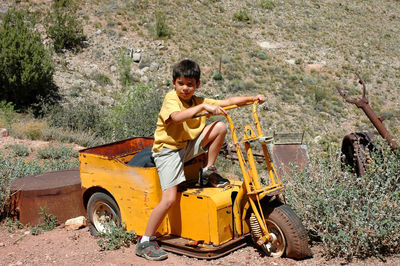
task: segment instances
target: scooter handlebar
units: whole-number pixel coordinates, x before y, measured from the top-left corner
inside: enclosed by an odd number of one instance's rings
[[[224,110],[229,110],[253,104],[256,105],[258,104],[258,100],[254,101],[250,101],[243,104],[238,105],[236,104],[223,107]],[[213,116],[213,115],[206,111],[202,111],[194,116],[193,118],[197,118],[199,117],[206,116],[208,117]],[[225,114],[220,114],[223,115]]]

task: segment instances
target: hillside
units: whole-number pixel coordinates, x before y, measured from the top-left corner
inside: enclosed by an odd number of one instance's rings
[[[199,94],[219,98],[235,95],[262,93],[268,97],[266,108],[262,111],[264,127],[267,131],[306,131],[306,141],[319,140],[319,144],[338,143],[343,136],[352,131],[374,131],[373,126],[362,112],[352,105],[344,103],[335,89],[336,84],[342,87],[352,95],[359,96],[361,91],[354,73],[358,71],[367,84],[368,97],[376,113],[386,118],[385,125],[399,139],[400,101],[400,59],[398,46],[400,35],[400,1],[359,1],[287,1],[230,1],[226,0],[176,1],[165,0],[153,1],[143,0],[129,1],[111,0],[103,1],[87,0],[81,2],[78,14],[84,26],[84,32],[88,39],[84,48],[76,53],[69,51],[54,53],[53,58],[57,68],[54,78],[66,102],[82,99],[105,105],[113,103],[122,89],[120,59],[128,56],[137,57],[130,67],[130,73],[134,81],[152,84],[164,93],[170,88],[171,66],[183,58],[193,58],[199,62],[203,72]],[[3,14],[11,6],[27,6],[40,17],[44,16],[50,5],[50,0],[16,1],[2,1],[0,9]],[[162,16],[170,36],[160,39],[155,37],[156,15]],[[45,44],[51,47],[51,42],[40,24],[37,28],[42,34]],[[222,80],[212,76],[219,71],[220,58]]]

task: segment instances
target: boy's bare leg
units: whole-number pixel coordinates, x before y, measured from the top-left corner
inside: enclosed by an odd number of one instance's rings
[[[202,142],[202,146],[205,147],[209,144],[208,151],[207,163],[205,167],[209,167],[215,163],[221,148],[224,142],[225,137],[227,132],[227,128],[224,122],[219,121],[208,125],[205,127],[202,134],[204,134]]]
[[[177,191],[178,186],[174,186],[174,187],[168,189],[162,192],[162,198],[158,205],[153,209],[149,218],[145,232],[144,236],[153,236],[170,208],[175,202],[176,201]]]

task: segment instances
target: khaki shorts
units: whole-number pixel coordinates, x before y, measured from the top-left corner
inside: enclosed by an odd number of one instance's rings
[[[185,181],[186,179],[184,175],[184,168],[183,170],[184,163],[208,151],[202,147],[201,143],[203,138],[203,133],[197,138],[188,142],[186,147],[179,150],[175,150],[167,148],[162,148],[161,152],[155,153],[153,151],[153,155],[160,181],[162,192],[181,183]]]

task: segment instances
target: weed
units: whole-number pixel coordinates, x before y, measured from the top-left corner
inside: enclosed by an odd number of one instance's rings
[[[5,126],[9,128],[10,126],[11,128],[11,124],[15,118],[17,114],[15,109],[15,105],[14,104],[10,102],[7,102],[4,100],[0,102],[0,116],[4,122]]]
[[[235,12],[233,16],[235,20],[243,22],[245,21],[249,21],[250,19],[250,15],[248,14],[248,10],[246,9],[242,9],[240,10],[236,12]]]
[[[15,156],[24,157],[29,155],[29,150],[27,146],[20,144],[13,144],[6,146],[7,149],[11,149],[13,152]]]
[[[58,220],[56,216],[52,214],[48,213],[48,209],[44,206],[40,206],[40,212],[39,210],[40,218],[41,222],[32,228],[31,231],[32,235],[38,235],[42,233],[43,232],[50,231],[54,229],[58,226]]]
[[[262,8],[271,10],[275,7],[275,3],[273,1],[269,0],[261,0],[260,5]]]
[[[98,85],[103,86],[112,85],[112,80],[107,75],[102,73],[97,72],[93,74],[93,78],[96,82]]]
[[[166,20],[166,14],[163,12],[156,12],[155,17],[156,21],[155,26],[155,31],[156,37],[161,38],[167,38],[171,36],[172,35],[172,31],[169,27]]]
[[[17,229],[21,229],[23,228],[23,224],[18,220],[13,220],[12,218],[8,217],[5,218],[5,222],[7,229],[7,231],[11,233],[17,230]]]
[[[53,160],[62,159],[77,158],[79,154],[75,151],[73,151],[71,147],[61,145],[59,146],[51,146],[37,150],[38,156],[41,159],[55,159]]]
[[[42,112],[51,126],[59,128],[67,128],[74,131],[81,131],[98,132],[99,122],[104,114],[104,107],[100,104],[94,102],[86,101],[84,99],[78,100],[80,101],[69,102],[62,105],[48,105],[44,104],[42,107]]]
[[[41,216],[42,223],[40,225],[44,231],[48,231],[52,230],[56,228],[58,224],[58,220],[56,216],[52,214],[48,213],[48,209],[46,207],[42,206],[40,207],[40,211],[39,213]]]
[[[223,80],[223,76],[222,73],[218,72],[214,72],[212,76],[213,79],[217,81],[219,81]]]
[[[83,27],[81,22],[78,18],[76,14],[77,9],[75,5],[70,0],[71,4],[66,5],[54,3],[52,7],[51,11],[48,12],[45,25],[48,36],[53,40],[54,44],[54,48],[56,52],[62,52],[63,49],[71,49],[75,50],[83,46],[83,41],[85,41],[86,37],[83,32]]]
[[[47,123],[43,121],[31,120],[32,121],[24,122],[20,122],[13,124],[11,130],[11,134],[18,137],[25,138],[33,140],[37,140],[42,138],[44,131],[48,128]]]
[[[122,226],[118,226],[112,221],[108,222],[104,222],[104,228],[105,228],[104,232],[100,232],[99,234],[101,238],[97,242],[101,249],[102,250],[115,250],[121,247],[129,247],[131,243],[135,240],[137,236],[135,232],[131,231],[127,232],[124,223]]]
[[[118,57],[116,59],[120,72],[120,79],[121,85],[125,88],[129,86],[133,81],[133,77],[131,74],[131,66],[133,61],[132,60],[127,54],[128,54],[128,50],[123,48],[119,51]]]
[[[350,261],[355,257],[365,258],[372,256],[380,257],[381,256],[400,252],[400,193],[398,185],[400,181],[400,156],[392,152],[386,143],[379,141],[378,145],[383,148],[378,152],[373,153],[367,174],[361,178],[350,172],[342,170],[340,162],[340,153],[335,149],[330,149],[327,157],[316,156],[311,158],[309,167],[303,172],[292,172],[293,182],[289,183],[287,196],[288,200],[302,217],[311,237],[315,241],[322,241],[324,248],[324,254],[329,258],[338,256],[343,257]]]
[[[105,138],[113,140],[119,140],[130,137],[137,136],[152,136],[154,132],[158,113],[162,103],[162,99],[160,94],[154,87],[141,84],[139,84],[120,95],[116,105],[110,109],[108,115],[103,118],[104,119],[102,123],[104,126],[103,132]]]
[[[35,226],[31,228],[31,234],[34,235],[38,235],[42,233],[43,232],[42,228],[38,226]]]

